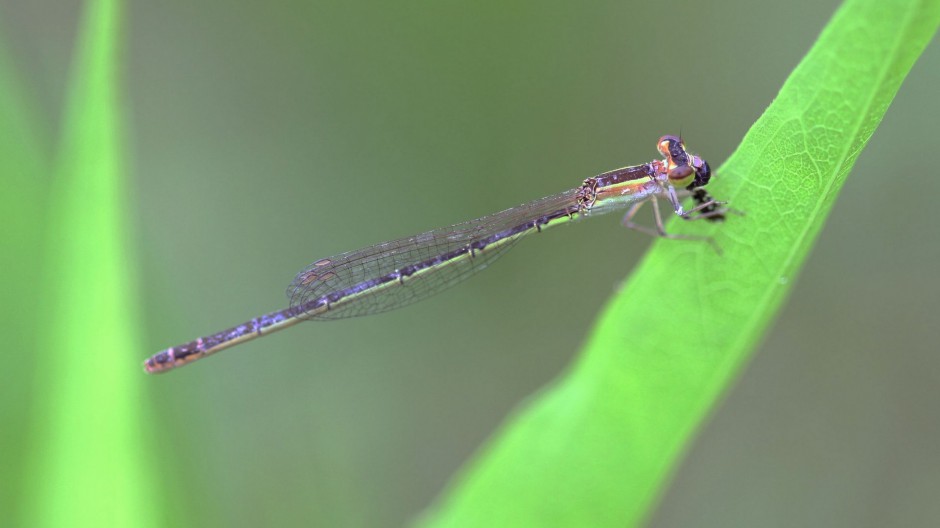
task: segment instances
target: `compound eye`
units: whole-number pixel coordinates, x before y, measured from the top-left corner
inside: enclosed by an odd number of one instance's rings
[[[667,176],[670,182],[678,186],[685,186],[691,183],[693,177],[696,173],[690,165],[679,165],[669,171]]]
[[[657,145],[657,148],[661,155],[665,157],[670,156],[670,145],[669,141],[663,138]]]
[[[662,155],[666,157],[673,157],[675,147],[681,147],[682,143],[678,137],[670,135],[664,135],[658,140],[657,148]]]

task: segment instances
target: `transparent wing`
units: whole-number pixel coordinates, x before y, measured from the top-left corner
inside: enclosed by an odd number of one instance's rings
[[[293,312],[314,319],[336,319],[378,313],[410,304],[451,287],[486,267],[510,248],[523,236],[536,228],[534,221],[562,211],[575,217],[578,211],[577,189],[565,192],[484,217],[447,227],[345,253],[317,261],[299,272],[286,291]]]

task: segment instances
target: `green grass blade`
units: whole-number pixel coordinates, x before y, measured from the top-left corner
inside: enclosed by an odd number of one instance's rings
[[[575,368],[510,420],[492,444],[470,465],[423,521],[432,526],[621,526],[637,524],[648,514],[691,438],[755,349],[784,300],[856,158],[876,128],[904,78],[940,24],[940,2],[917,0],[849,0],[841,7],[762,117],[756,122],[732,157],[720,168],[712,191],[748,214],[717,226],[671,222],[670,231],[714,235],[725,252],[719,257],[705,244],[659,241],[608,306]]]
[[[121,6],[117,0],[94,0],[86,4],[69,89],[54,182],[51,188],[45,274],[41,287],[43,334],[39,351],[34,422],[34,452],[24,504],[24,526],[146,526],[156,523],[156,479],[152,456],[155,450],[143,433],[145,407],[141,402],[141,384],[146,378],[139,370],[140,333],[134,284],[136,259],[129,247],[126,189],[122,139],[122,112],[119,85]]]
[[[0,465],[6,478],[0,479],[0,511],[9,517],[19,513],[23,465],[22,453],[29,448],[25,432],[29,419],[29,408],[21,403],[29,400],[29,379],[22,374],[31,370],[36,354],[36,335],[39,322],[35,316],[37,305],[35,285],[41,278],[37,264],[41,260],[40,240],[43,234],[42,197],[47,182],[43,143],[39,130],[40,117],[35,104],[5,51],[0,48],[0,154],[3,190],[0,194],[0,251],[0,316],[4,330],[4,367],[0,372],[0,402],[12,402],[8,405],[0,405],[0,421],[3,431],[0,435]]]

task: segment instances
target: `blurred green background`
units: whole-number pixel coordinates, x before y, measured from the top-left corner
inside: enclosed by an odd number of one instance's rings
[[[286,305],[282,292],[296,271],[321,257],[487,214],[575,186],[596,172],[652,159],[657,136],[681,131],[690,147],[717,166],[730,154],[838,6],[836,1],[679,3],[455,2],[207,2],[132,3],[125,11],[123,70],[130,219],[136,255],[125,264],[137,270],[145,349],[119,352],[130,370],[155,351]],[[161,479],[152,494],[167,524],[213,526],[303,525],[396,526],[418,515],[518,403],[553,379],[576,354],[600,308],[651,241],[622,229],[614,217],[600,217],[524,243],[472,282],[406,309],[370,318],[303,325],[163,377],[139,376]],[[940,184],[934,174],[940,50],[934,42],[913,70],[858,163],[778,323],[743,376],[697,440],[651,521],[652,526],[878,526],[940,523],[940,422],[937,412],[940,360],[935,329],[940,308],[940,235],[934,225]],[[4,0],[0,5],[0,43],[25,90],[44,154],[53,164],[82,4]],[[8,350],[0,394],[1,513],[15,519],[24,502],[22,483],[36,444],[31,412],[45,396],[32,348]],[[21,313],[37,307],[38,275],[5,287],[3,305]],[[45,330],[42,314],[18,318],[12,332],[27,342]],[[41,255],[41,229],[33,251],[6,257],[24,269]],[[45,206],[50,177],[38,183],[36,205]],[[7,235],[29,231],[10,222]]]

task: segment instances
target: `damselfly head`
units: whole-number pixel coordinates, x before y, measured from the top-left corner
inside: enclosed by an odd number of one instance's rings
[[[670,166],[683,165],[687,164],[685,159],[687,156],[683,142],[679,137],[671,135],[664,135],[659,140],[657,144],[657,148],[661,154],[665,157]]]
[[[677,186],[692,189],[705,186],[711,178],[710,166],[701,158],[686,151],[685,146],[680,137],[669,135],[665,135],[660,138],[657,145],[658,150],[665,158],[668,169],[668,177],[671,183]]]

